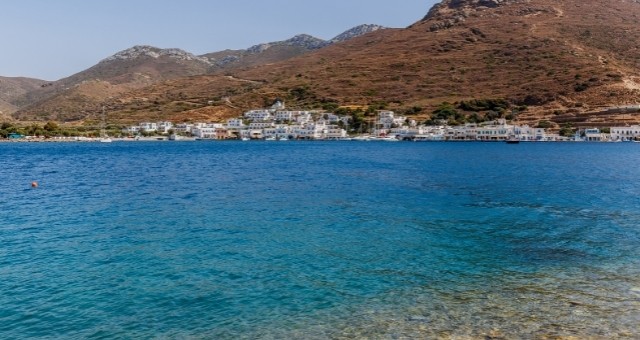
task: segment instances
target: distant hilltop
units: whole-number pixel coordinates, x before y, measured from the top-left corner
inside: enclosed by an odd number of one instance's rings
[[[375,24],[358,26],[328,40],[300,34],[285,40],[260,44],[241,50],[226,50],[197,56],[178,49],[164,50],[146,46],[139,46],[120,52],[91,68],[43,87],[30,81],[16,82],[13,78],[0,83],[0,100],[1,110],[22,121],[58,121],[89,125],[97,121],[104,106],[110,122],[123,124],[150,120],[220,122],[255,107],[261,107],[277,98],[285,100],[291,109],[308,110],[317,109],[351,111],[354,115],[388,109],[419,121],[428,119],[434,114],[446,117],[450,125],[505,118],[521,125],[537,126],[541,122],[550,129],[591,128],[633,125],[640,124],[640,112],[631,109],[624,112],[608,111],[612,107],[633,107],[640,103],[640,51],[639,0],[442,0],[410,27],[383,29]]]

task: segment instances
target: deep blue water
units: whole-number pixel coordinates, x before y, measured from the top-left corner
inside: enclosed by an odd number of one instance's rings
[[[637,338],[640,331],[640,144],[539,143],[512,145],[494,143],[254,142],[134,142],[130,143],[0,143],[0,338],[305,338],[378,338],[493,337],[522,338],[563,336]],[[30,187],[32,180],[39,183],[37,190]]]

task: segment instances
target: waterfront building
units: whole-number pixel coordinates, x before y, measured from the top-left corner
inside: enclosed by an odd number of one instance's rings
[[[551,140],[547,134],[545,128],[536,128],[530,127],[527,125],[522,126],[514,126],[513,128],[514,134],[519,140],[524,141],[544,141]]]
[[[147,132],[153,132],[157,131],[158,127],[158,124],[154,122],[142,122],[144,123],[140,123],[139,128],[140,131]]]
[[[157,132],[161,133],[162,134],[167,134],[173,127],[173,123],[169,122],[158,122],[157,125]]]
[[[585,141],[590,142],[599,142],[604,140],[604,137],[600,130],[601,129],[595,128],[585,129]]]
[[[217,135],[216,128],[208,127],[197,127],[192,130],[192,135],[198,138],[205,139],[217,139]]]
[[[175,132],[179,134],[190,134],[192,130],[193,126],[193,124],[183,123],[179,123],[181,124],[176,124],[173,129],[174,129]]]
[[[617,127],[611,127],[611,140],[616,141],[630,141],[640,139],[640,125],[631,125],[633,126]]]
[[[376,124],[376,128],[381,130],[385,129],[387,130],[396,127],[404,125],[406,121],[406,117],[402,116],[395,116],[395,113],[392,111],[379,111],[378,116],[378,120]]]
[[[347,137],[347,132],[346,130],[341,128],[337,125],[329,125],[325,128],[325,132],[323,138],[326,139],[343,139]]]

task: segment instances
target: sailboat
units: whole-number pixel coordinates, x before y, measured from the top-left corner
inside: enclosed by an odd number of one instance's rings
[[[102,117],[100,133],[100,137],[99,142],[102,143],[111,143],[112,141],[112,139],[106,135],[105,128],[105,109],[103,106],[102,111]]]

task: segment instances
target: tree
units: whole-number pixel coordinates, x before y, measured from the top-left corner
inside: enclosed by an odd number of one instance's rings
[[[52,121],[50,121],[46,123],[43,128],[44,130],[52,132],[53,131],[57,131],[59,128],[58,124]]]
[[[575,132],[573,128],[572,128],[570,124],[566,124],[564,125],[563,125],[559,132],[559,135],[565,137],[569,137],[573,136]]]
[[[458,125],[464,122],[464,118],[462,114],[451,104],[447,102],[443,102],[437,109],[433,111],[430,122],[426,122],[433,125],[440,121],[446,121],[450,125]]]
[[[554,126],[553,123],[550,122],[546,120],[541,120],[536,127],[537,128],[541,128],[548,129],[553,127]]]

